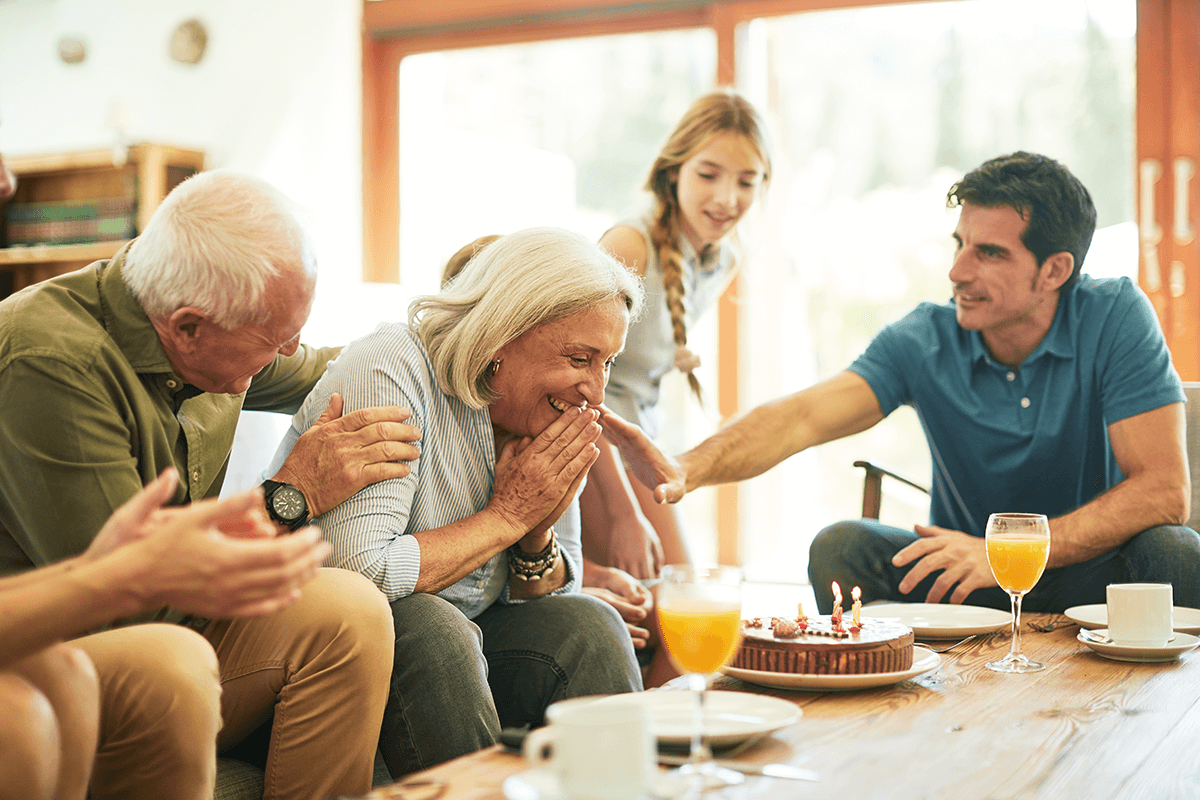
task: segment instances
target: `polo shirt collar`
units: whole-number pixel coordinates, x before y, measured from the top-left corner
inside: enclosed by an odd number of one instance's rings
[[[102,320],[106,330],[135,371],[141,373],[173,373],[172,368],[155,330],[142,307],[124,281],[122,271],[131,243],[126,245],[109,261],[99,263],[97,270],[98,291],[102,309]]]
[[[1044,354],[1065,359],[1072,359],[1076,356],[1075,342],[1077,321],[1070,312],[1068,298],[1072,289],[1060,294],[1055,316],[1049,330],[1037,347],[1022,363],[1022,367],[1035,361]],[[971,363],[987,363],[992,360],[979,331],[969,331],[971,346]]]

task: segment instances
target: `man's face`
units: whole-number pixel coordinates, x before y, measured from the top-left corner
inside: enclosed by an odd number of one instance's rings
[[[292,278],[280,278],[273,282],[270,304],[271,314],[266,323],[225,330],[205,318],[197,321],[192,346],[186,353],[178,353],[171,359],[173,365],[186,382],[206,392],[238,394],[247,391],[254,376],[280,355],[293,355],[298,348],[300,332],[308,317],[313,299],[313,287],[305,281]]]
[[[1057,293],[1047,287],[1035,257],[1020,240],[1027,223],[1017,210],[1008,206],[985,207],[964,202],[954,235],[957,247],[949,277],[953,284],[957,321],[964,329],[981,331],[985,337],[1010,335],[1026,328],[1038,328],[1044,319],[1045,303],[1056,303]]]

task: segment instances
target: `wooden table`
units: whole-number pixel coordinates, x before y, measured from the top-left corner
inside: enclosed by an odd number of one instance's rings
[[[1076,640],[1077,627],[1061,616],[1032,614],[1023,619],[1041,624],[1058,623],[1051,632],[1036,632],[1026,623],[1022,636],[1023,649],[1033,659],[1048,664],[1045,672],[1023,675],[994,674],[983,665],[1003,655],[1009,647],[1009,630],[986,635],[943,655],[939,669],[892,687],[845,693],[813,693],[766,689],[723,676],[714,683],[714,689],[762,693],[793,701],[804,710],[801,719],[737,756],[747,763],[786,762],[820,772],[820,784],[752,776],[739,786],[705,796],[716,798],[945,798],[953,800],[1031,798],[1146,798],[1200,798],[1200,648],[1168,663],[1125,663],[1102,658]],[[495,747],[444,764],[413,777],[447,782],[446,800],[499,800],[506,777],[526,769],[523,759]]]

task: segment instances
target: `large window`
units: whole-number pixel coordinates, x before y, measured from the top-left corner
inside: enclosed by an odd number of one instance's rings
[[[775,175],[766,203],[744,238],[756,250],[742,282],[743,400],[748,406],[794,391],[847,368],[879,329],[923,301],[944,302],[950,294],[951,235],[957,213],[945,210],[945,192],[965,171],[994,156],[1020,149],[1048,154],[1069,166],[1094,193],[1101,227],[1083,269],[1092,274],[1137,275],[1137,233],[1134,218],[1134,3],[1130,0],[1059,0],[1051,4],[1018,0],[973,0],[797,14],[750,22],[737,62],[747,90],[770,114],[777,132]],[[855,459],[879,461],[927,485],[930,459],[915,413],[905,406],[870,432],[808,451],[742,487],[742,560],[757,576],[784,579],[806,575],[808,541],[824,524],[859,515],[862,480]],[[905,526],[926,519],[926,498],[897,483],[883,506],[883,521]]]
[[[445,256],[472,237],[531,224],[563,224],[595,237],[639,202],[636,193],[655,148],[690,100],[719,82],[734,82],[766,111],[775,132],[774,177],[766,199],[742,228],[749,259],[717,330],[713,318],[688,336],[708,354],[702,380],[745,409],[844,370],[878,330],[922,300],[945,301],[955,215],[944,208],[944,192],[963,172],[989,157],[1021,148],[1046,153],[1071,166],[1096,196],[1101,225],[1084,269],[1097,275],[1137,275],[1139,252],[1134,199],[1140,204],[1141,254],[1154,254],[1152,279],[1141,278],[1163,318],[1172,347],[1195,338],[1200,283],[1195,236],[1200,182],[1191,179],[1200,150],[1200,119],[1196,118],[1200,16],[1194,0],[975,0],[868,5],[858,0],[705,1],[701,2],[507,0],[429,11],[403,0],[365,2],[367,224],[400,222],[399,234],[367,238],[367,249],[399,240],[403,276],[428,291]],[[804,581],[810,537],[827,522],[858,515],[861,483],[854,459],[873,459],[927,482],[928,456],[915,415],[903,408],[872,431],[804,454],[713,503],[711,490],[694,493],[688,521],[702,539],[719,530],[722,553],[747,565],[753,578]],[[675,383],[665,393],[674,410],[664,444],[675,451],[693,444],[719,424]],[[900,491],[884,499],[884,521],[905,526],[925,518],[925,500]],[[387,208],[389,157],[400,163],[399,213]],[[1175,353],[1185,377],[1195,379],[1195,366]],[[698,543],[702,559],[717,552],[712,540]],[[716,346],[739,357],[716,364]],[[380,136],[398,118],[400,131]]]

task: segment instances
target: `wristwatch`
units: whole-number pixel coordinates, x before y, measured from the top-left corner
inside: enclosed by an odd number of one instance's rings
[[[308,522],[309,516],[309,510],[305,499],[302,493],[292,485],[267,479],[262,485],[264,492],[267,511],[272,520],[294,531]]]

